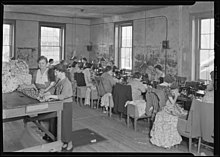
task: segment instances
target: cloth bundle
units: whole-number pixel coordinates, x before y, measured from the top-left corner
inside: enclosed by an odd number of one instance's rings
[[[40,100],[39,99],[39,92],[33,88],[19,88],[21,87],[17,88],[17,91],[21,92],[26,95],[32,98]]]
[[[137,106],[139,117],[145,114],[146,104],[145,100],[135,100],[133,101],[127,101],[125,105],[125,107],[129,104],[131,104]],[[152,107],[151,106],[150,110],[154,109]]]
[[[101,102],[101,106],[107,107],[106,108],[110,106],[110,107],[114,107],[114,105],[112,95],[111,93],[106,93],[103,97],[102,95]]]
[[[29,73],[29,68],[25,61],[19,59],[17,60],[11,60],[8,62],[3,62],[2,73],[2,92],[5,93],[13,92],[15,90],[20,86],[18,85],[24,85],[22,84],[30,85],[31,83],[32,77]]]

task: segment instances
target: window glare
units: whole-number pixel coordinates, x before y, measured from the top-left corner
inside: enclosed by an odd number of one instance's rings
[[[3,52],[2,61],[4,62],[9,61],[10,58],[12,53],[11,50],[12,52],[12,48],[10,47],[12,47],[11,43],[12,45],[11,41],[13,37],[12,38],[12,33],[9,32],[13,31],[10,29],[12,29],[11,24],[3,24],[3,50],[2,54]]]
[[[205,80],[210,80],[210,72],[214,70],[214,18],[210,19],[201,19],[201,26],[200,43],[200,67],[199,78]]]
[[[123,69],[127,69],[131,70],[132,68],[132,26],[122,26],[121,44],[121,68]]]
[[[48,27],[42,26],[41,27],[41,55],[43,55],[47,57],[49,60],[50,58],[54,59],[55,62],[59,62],[60,61],[61,47],[61,33],[61,28]]]

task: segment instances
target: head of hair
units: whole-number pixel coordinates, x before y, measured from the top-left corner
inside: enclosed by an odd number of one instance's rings
[[[106,72],[108,72],[113,69],[112,68],[111,66],[106,66],[105,71]]]
[[[81,62],[78,63],[80,69],[84,68],[83,67],[83,63]]]
[[[48,63],[48,59],[44,56],[40,56],[37,61],[38,63],[42,60],[43,60],[47,61],[45,62]]]
[[[75,65],[78,64],[78,62],[74,61],[71,66],[73,67],[77,66]]]
[[[133,74],[133,78],[137,78],[138,79],[142,76],[140,72],[136,72]]]
[[[63,64],[59,63],[61,64],[58,64],[54,66],[54,70],[55,70],[66,73],[67,71],[67,66]]]
[[[164,78],[164,82],[171,83],[172,83],[176,80],[175,79],[171,74],[167,74]]]
[[[84,57],[81,59],[87,62],[87,59]]]
[[[92,64],[90,63],[86,63],[84,69],[89,68],[93,67],[92,66]]]
[[[153,68],[158,69],[161,71],[162,71],[162,66],[161,65],[157,65]]]
[[[53,59],[49,59],[49,63],[55,60],[53,60]]]
[[[177,82],[173,82],[170,87],[171,91],[173,89],[178,89],[179,88]]]

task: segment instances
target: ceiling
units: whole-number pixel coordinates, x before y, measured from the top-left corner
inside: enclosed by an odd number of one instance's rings
[[[106,17],[122,14],[147,10],[156,9],[165,7],[167,6],[161,5],[4,5],[4,11],[10,12],[25,13],[29,13],[41,15],[63,16],[66,17],[76,17],[86,19],[90,19]]]

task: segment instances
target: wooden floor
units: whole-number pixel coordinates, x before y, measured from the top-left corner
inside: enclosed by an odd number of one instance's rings
[[[125,119],[120,120],[118,115],[113,114],[112,117],[108,117],[107,114],[102,112],[101,109],[92,109],[86,106],[81,107],[74,103],[73,112],[73,126],[72,130],[77,130],[85,128],[88,128],[98,133],[108,140],[99,143],[85,146],[79,147],[74,148],[73,152],[158,152],[188,152],[187,141],[183,140],[181,144],[176,148],[172,148],[169,150],[159,147],[152,145],[149,141],[149,125],[146,120],[139,120],[137,124],[137,131],[135,132],[132,125],[130,125],[130,129],[126,127]],[[46,143],[42,138],[43,134],[34,124],[28,123],[27,129],[25,129],[22,120],[12,122],[4,123],[3,126],[3,151],[5,152],[14,151],[29,147],[34,146],[41,144]],[[208,155],[213,155],[213,151],[207,149],[201,148],[201,152],[204,152]],[[193,153],[196,155],[196,148],[193,144],[192,149]]]

